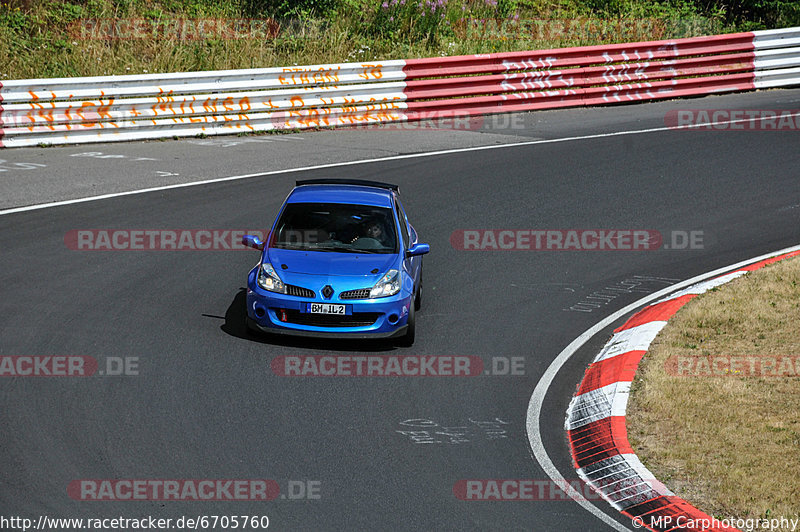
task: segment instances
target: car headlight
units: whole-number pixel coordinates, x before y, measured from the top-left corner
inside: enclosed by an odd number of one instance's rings
[[[369,298],[377,298],[391,296],[397,294],[399,291],[401,286],[400,277],[398,270],[391,269],[371,288]]]
[[[257,284],[262,288],[269,291],[280,293],[285,293],[285,286],[281,279],[279,278],[272,265],[267,262],[263,262],[259,270],[257,278]]]

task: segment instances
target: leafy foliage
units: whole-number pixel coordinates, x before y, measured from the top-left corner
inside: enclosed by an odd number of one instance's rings
[[[679,37],[767,28],[800,26],[800,2],[793,0],[582,0],[9,0],[0,3],[0,45],[6,52],[0,56],[0,79],[9,78],[88,75],[270,66],[285,64],[302,64],[480,53]],[[229,39],[212,36],[196,39],[156,37],[147,39],[76,39],[74,27],[88,20],[122,20],[126,19],[163,22],[197,19],[267,21],[280,27],[276,35]]]

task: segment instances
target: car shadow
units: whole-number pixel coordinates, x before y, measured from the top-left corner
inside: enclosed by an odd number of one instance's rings
[[[332,351],[349,351],[366,352],[389,351],[398,349],[391,340],[383,339],[364,339],[356,340],[311,338],[264,333],[250,330],[245,324],[246,312],[246,288],[240,288],[237,292],[225,313],[224,322],[220,327],[223,332],[235,337],[258,343],[287,347]]]

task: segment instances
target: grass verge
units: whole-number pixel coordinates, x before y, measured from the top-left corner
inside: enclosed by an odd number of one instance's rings
[[[800,3],[783,0],[748,0],[732,3],[722,0],[137,0],[7,0],[0,5],[0,79],[14,79],[230,69],[381,60],[553,48],[558,47],[651,40],[800,25]]]
[[[800,258],[793,258],[765,267],[690,301],[672,318],[651,346],[634,379],[626,416],[630,443],[647,468],[676,494],[707,513],[720,518],[800,518],[800,404]]]

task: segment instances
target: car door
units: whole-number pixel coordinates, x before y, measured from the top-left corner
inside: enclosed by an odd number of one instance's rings
[[[413,227],[409,224],[401,203],[399,197],[395,196],[395,211],[400,227],[400,233],[403,243],[404,252],[418,242],[418,237],[416,232]],[[404,258],[403,266],[407,273],[414,281],[414,285],[413,290],[416,291],[422,264],[422,256],[414,256],[416,257]]]

